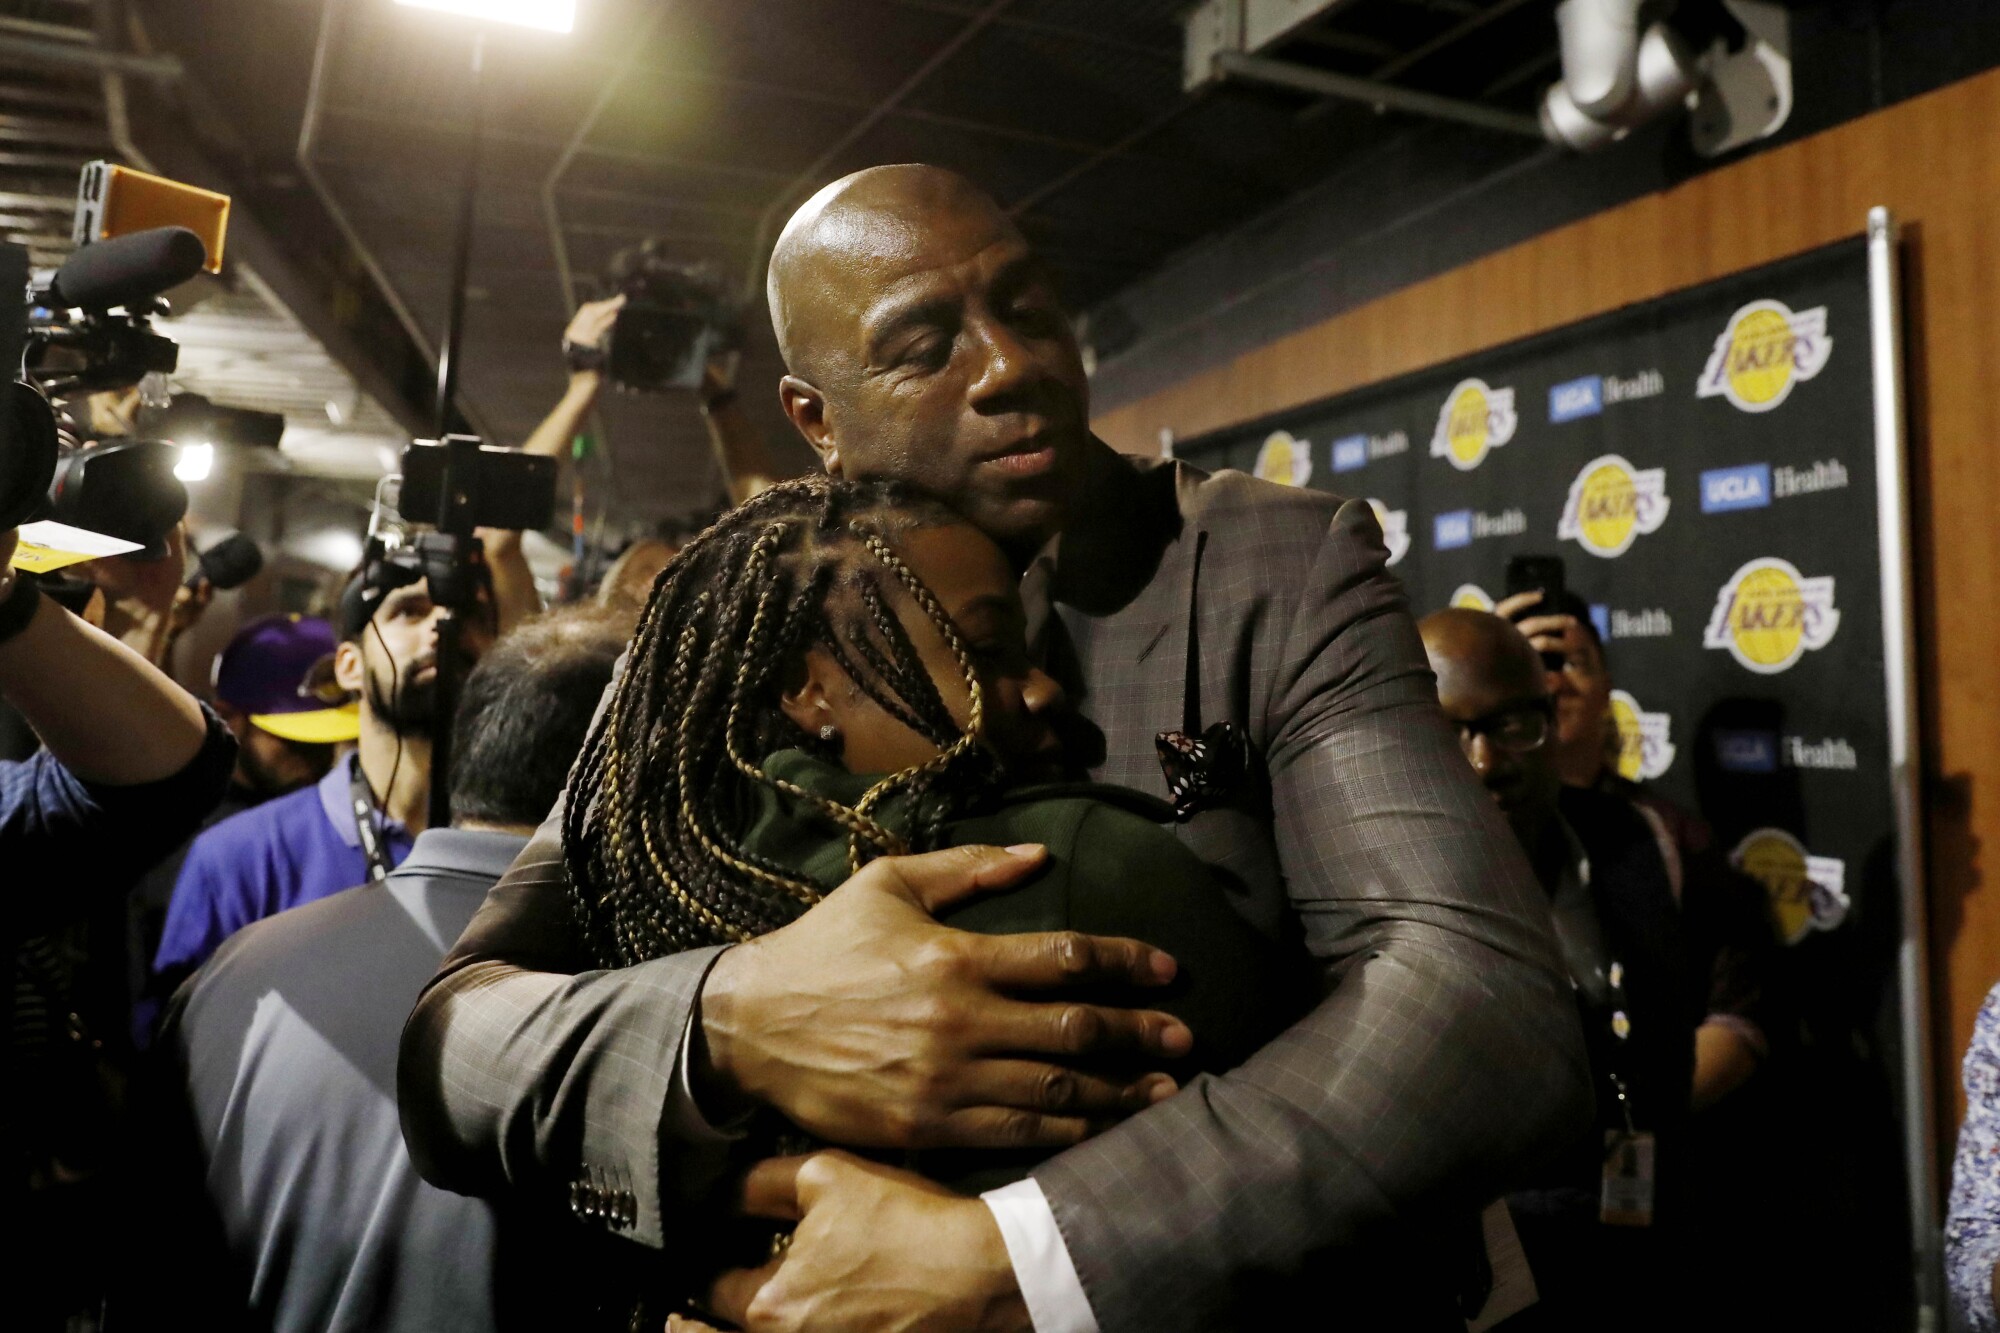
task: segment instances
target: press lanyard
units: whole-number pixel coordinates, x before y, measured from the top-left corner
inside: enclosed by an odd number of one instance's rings
[[[1613,1039],[1610,1051],[1608,1076],[1613,1086],[1626,1132],[1630,1134],[1636,1132],[1629,1087],[1621,1072],[1631,1031],[1631,1023],[1627,1010],[1627,996],[1623,985],[1624,973],[1623,964],[1614,958],[1609,965],[1607,977],[1611,990],[1612,1012],[1608,1023]]]
[[[1656,1148],[1653,1133],[1636,1129],[1629,1086],[1621,1071],[1632,1025],[1626,1010],[1622,963],[1613,960],[1606,975],[1612,990],[1613,1009],[1610,1024],[1613,1039],[1608,1076],[1615,1092],[1624,1129],[1606,1130],[1599,1203],[1599,1221],[1607,1226],[1650,1227],[1654,1221]]]
[[[368,870],[368,882],[384,881],[391,869],[390,858],[377,822],[378,816],[372,792],[357,761],[350,764],[350,792],[352,808],[361,845]]]

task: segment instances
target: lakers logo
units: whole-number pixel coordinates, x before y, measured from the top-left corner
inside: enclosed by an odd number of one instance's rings
[[[1833,576],[1806,578],[1792,563],[1772,556],[1750,561],[1739,568],[1718,593],[1716,604],[1704,635],[1704,648],[1727,650],[1743,667],[1760,674],[1775,674],[1791,668],[1806,651],[1823,648],[1834,636],[1840,622]]]
[[[1311,478],[1312,464],[1309,441],[1295,440],[1288,432],[1280,430],[1269,435],[1260,448],[1254,467],[1254,475],[1265,480],[1288,486],[1304,486]]]
[[[1387,566],[1394,566],[1406,555],[1410,545],[1407,510],[1389,510],[1381,500],[1370,498],[1368,502],[1382,531],[1385,545],[1388,552]]]
[[[1559,540],[1575,540],[1588,552],[1608,559],[1628,551],[1637,536],[1654,532],[1663,524],[1669,508],[1664,469],[1635,469],[1623,456],[1603,455],[1586,464],[1571,485],[1558,528]]]
[[[1795,313],[1778,300],[1758,300],[1741,307],[1718,338],[1697,386],[1697,397],[1722,396],[1743,412],[1766,412],[1782,404],[1796,383],[1814,378],[1827,362],[1833,342],[1826,332],[1828,310],[1823,306]]]
[[[1842,923],[1852,905],[1844,887],[1844,863],[1841,859],[1811,855],[1796,837],[1781,828],[1759,828],[1747,834],[1730,855],[1730,862],[1765,888],[1775,933],[1785,945],[1797,944],[1814,930],[1830,930]]]
[[[1451,390],[1441,410],[1431,445],[1431,456],[1447,458],[1455,468],[1466,471],[1478,467],[1492,449],[1506,444],[1513,437],[1517,424],[1513,388],[1493,388],[1478,378],[1463,380]]]
[[[1460,585],[1452,594],[1448,605],[1454,608],[1493,612],[1495,604],[1492,598],[1482,589],[1476,585],[1468,583]]]
[[[1617,771],[1621,777],[1634,782],[1655,780],[1665,774],[1674,762],[1676,748],[1671,740],[1671,720],[1669,714],[1645,711],[1629,692],[1615,689],[1610,693],[1610,713],[1616,728],[1618,743]]]

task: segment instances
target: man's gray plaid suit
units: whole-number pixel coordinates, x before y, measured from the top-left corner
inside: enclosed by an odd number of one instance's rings
[[[1182,725],[1190,648],[1197,648],[1200,721],[1234,721],[1250,738],[1255,760],[1242,789],[1178,827],[1181,837],[1229,880],[1240,911],[1271,933],[1301,931],[1325,978],[1326,998],[1239,1070],[1211,1077],[1035,1170],[1104,1333],[1224,1327],[1252,1288],[1440,1211],[1475,1210],[1578,1131],[1589,1114],[1588,1076],[1576,1017],[1550,936],[1546,900],[1439,713],[1425,657],[1368,504],[1170,464],[1133,463],[1094,445],[1085,498],[1066,526],[1051,587],[1061,626],[1050,625],[1050,664],[1104,744],[1093,778],[1164,793],[1154,734]],[[673,1209],[714,1171],[714,1155],[669,1114],[675,1065],[691,1006],[717,950],[700,950],[615,973],[585,972],[562,881],[558,821],[551,820],[496,889],[422,999],[405,1035],[401,1080],[406,1134],[426,1177],[464,1192],[520,1191],[566,1201],[578,1180],[614,1181],[636,1201],[626,1235],[661,1246],[677,1226]]]

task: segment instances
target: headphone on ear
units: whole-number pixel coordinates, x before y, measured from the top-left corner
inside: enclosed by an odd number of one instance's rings
[[[388,594],[425,579],[432,571],[421,546],[390,546],[377,535],[368,539],[363,564],[344,589],[339,602],[339,628],[343,639],[359,639]],[[471,569],[476,589],[489,595],[481,610],[490,615],[491,573],[482,560]]]
[[[361,635],[388,594],[417,582],[426,576],[420,552],[408,547],[391,548],[378,537],[370,537],[361,569],[348,581],[339,601],[340,631],[343,639],[356,639]]]

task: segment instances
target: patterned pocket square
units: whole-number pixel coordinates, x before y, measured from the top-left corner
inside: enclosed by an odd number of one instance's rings
[[[1248,767],[1248,742],[1233,722],[1221,721],[1206,728],[1197,739],[1178,729],[1156,733],[1156,745],[1176,817],[1183,822],[1233,792],[1241,782]]]

